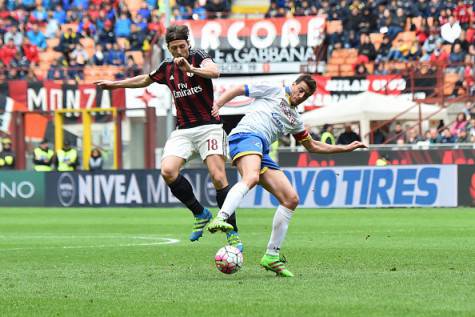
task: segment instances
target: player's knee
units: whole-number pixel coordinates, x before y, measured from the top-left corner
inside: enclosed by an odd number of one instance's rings
[[[294,210],[296,209],[299,203],[299,198],[297,194],[295,193],[286,198],[284,202],[282,202],[282,205],[289,209]]]
[[[162,166],[161,171],[161,175],[167,184],[172,183],[178,176],[179,171],[176,170],[172,168],[166,166]]]
[[[219,188],[223,188],[227,184],[227,180],[225,171],[221,170],[210,170],[210,176],[214,186],[219,189]]]
[[[250,188],[252,188],[258,184],[259,180],[259,173],[254,173],[247,175],[243,176],[243,182]]]

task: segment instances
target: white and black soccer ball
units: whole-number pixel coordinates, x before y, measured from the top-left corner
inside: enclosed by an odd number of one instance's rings
[[[217,269],[223,273],[228,274],[233,274],[240,270],[243,264],[243,256],[241,251],[237,248],[233,246],[227,246],[220,248],[217,252],[215,256],[215,262]]]

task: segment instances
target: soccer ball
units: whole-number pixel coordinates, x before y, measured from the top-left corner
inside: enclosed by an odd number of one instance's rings
[[[225,246],[218,250],[215,256],[215,262],[217,269],[223,273],[228,274],[233,274],[240,270],[242,266],[243,262],[243,256],[240,250],[235,247],[231,246]]]

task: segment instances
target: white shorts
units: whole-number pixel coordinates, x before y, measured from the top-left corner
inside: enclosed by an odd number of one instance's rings
[[[227,159],[227,136],[221,124],[210,124],[186,129],[177,129],[172,132],[165,145],[162,160],[168,156],[175,156],[183,158],[187,161],[195,154],[199,154],[203,162],[207,156],[215,154],[224,156]]]

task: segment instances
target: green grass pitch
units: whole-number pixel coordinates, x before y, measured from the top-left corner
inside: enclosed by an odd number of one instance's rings
[[[298,210],[291,223],[283,251],[288,260],[288,267],[296,276],[291,279],[276,278],[272,273],[260,269],[258,262],[264,251],[270,234],[273,210],[239,210],[238,220],[245,245],[243,270],[234,275],[224,275],[214,268],[213,255],[224,243],[224,236],[206,234],[198,243],[191,243],[187,240],[193,218],[185,209],[36,209],[2,208],[0,212],[0,316],[306,316],[475,316],[475,209],[416,209]]]

